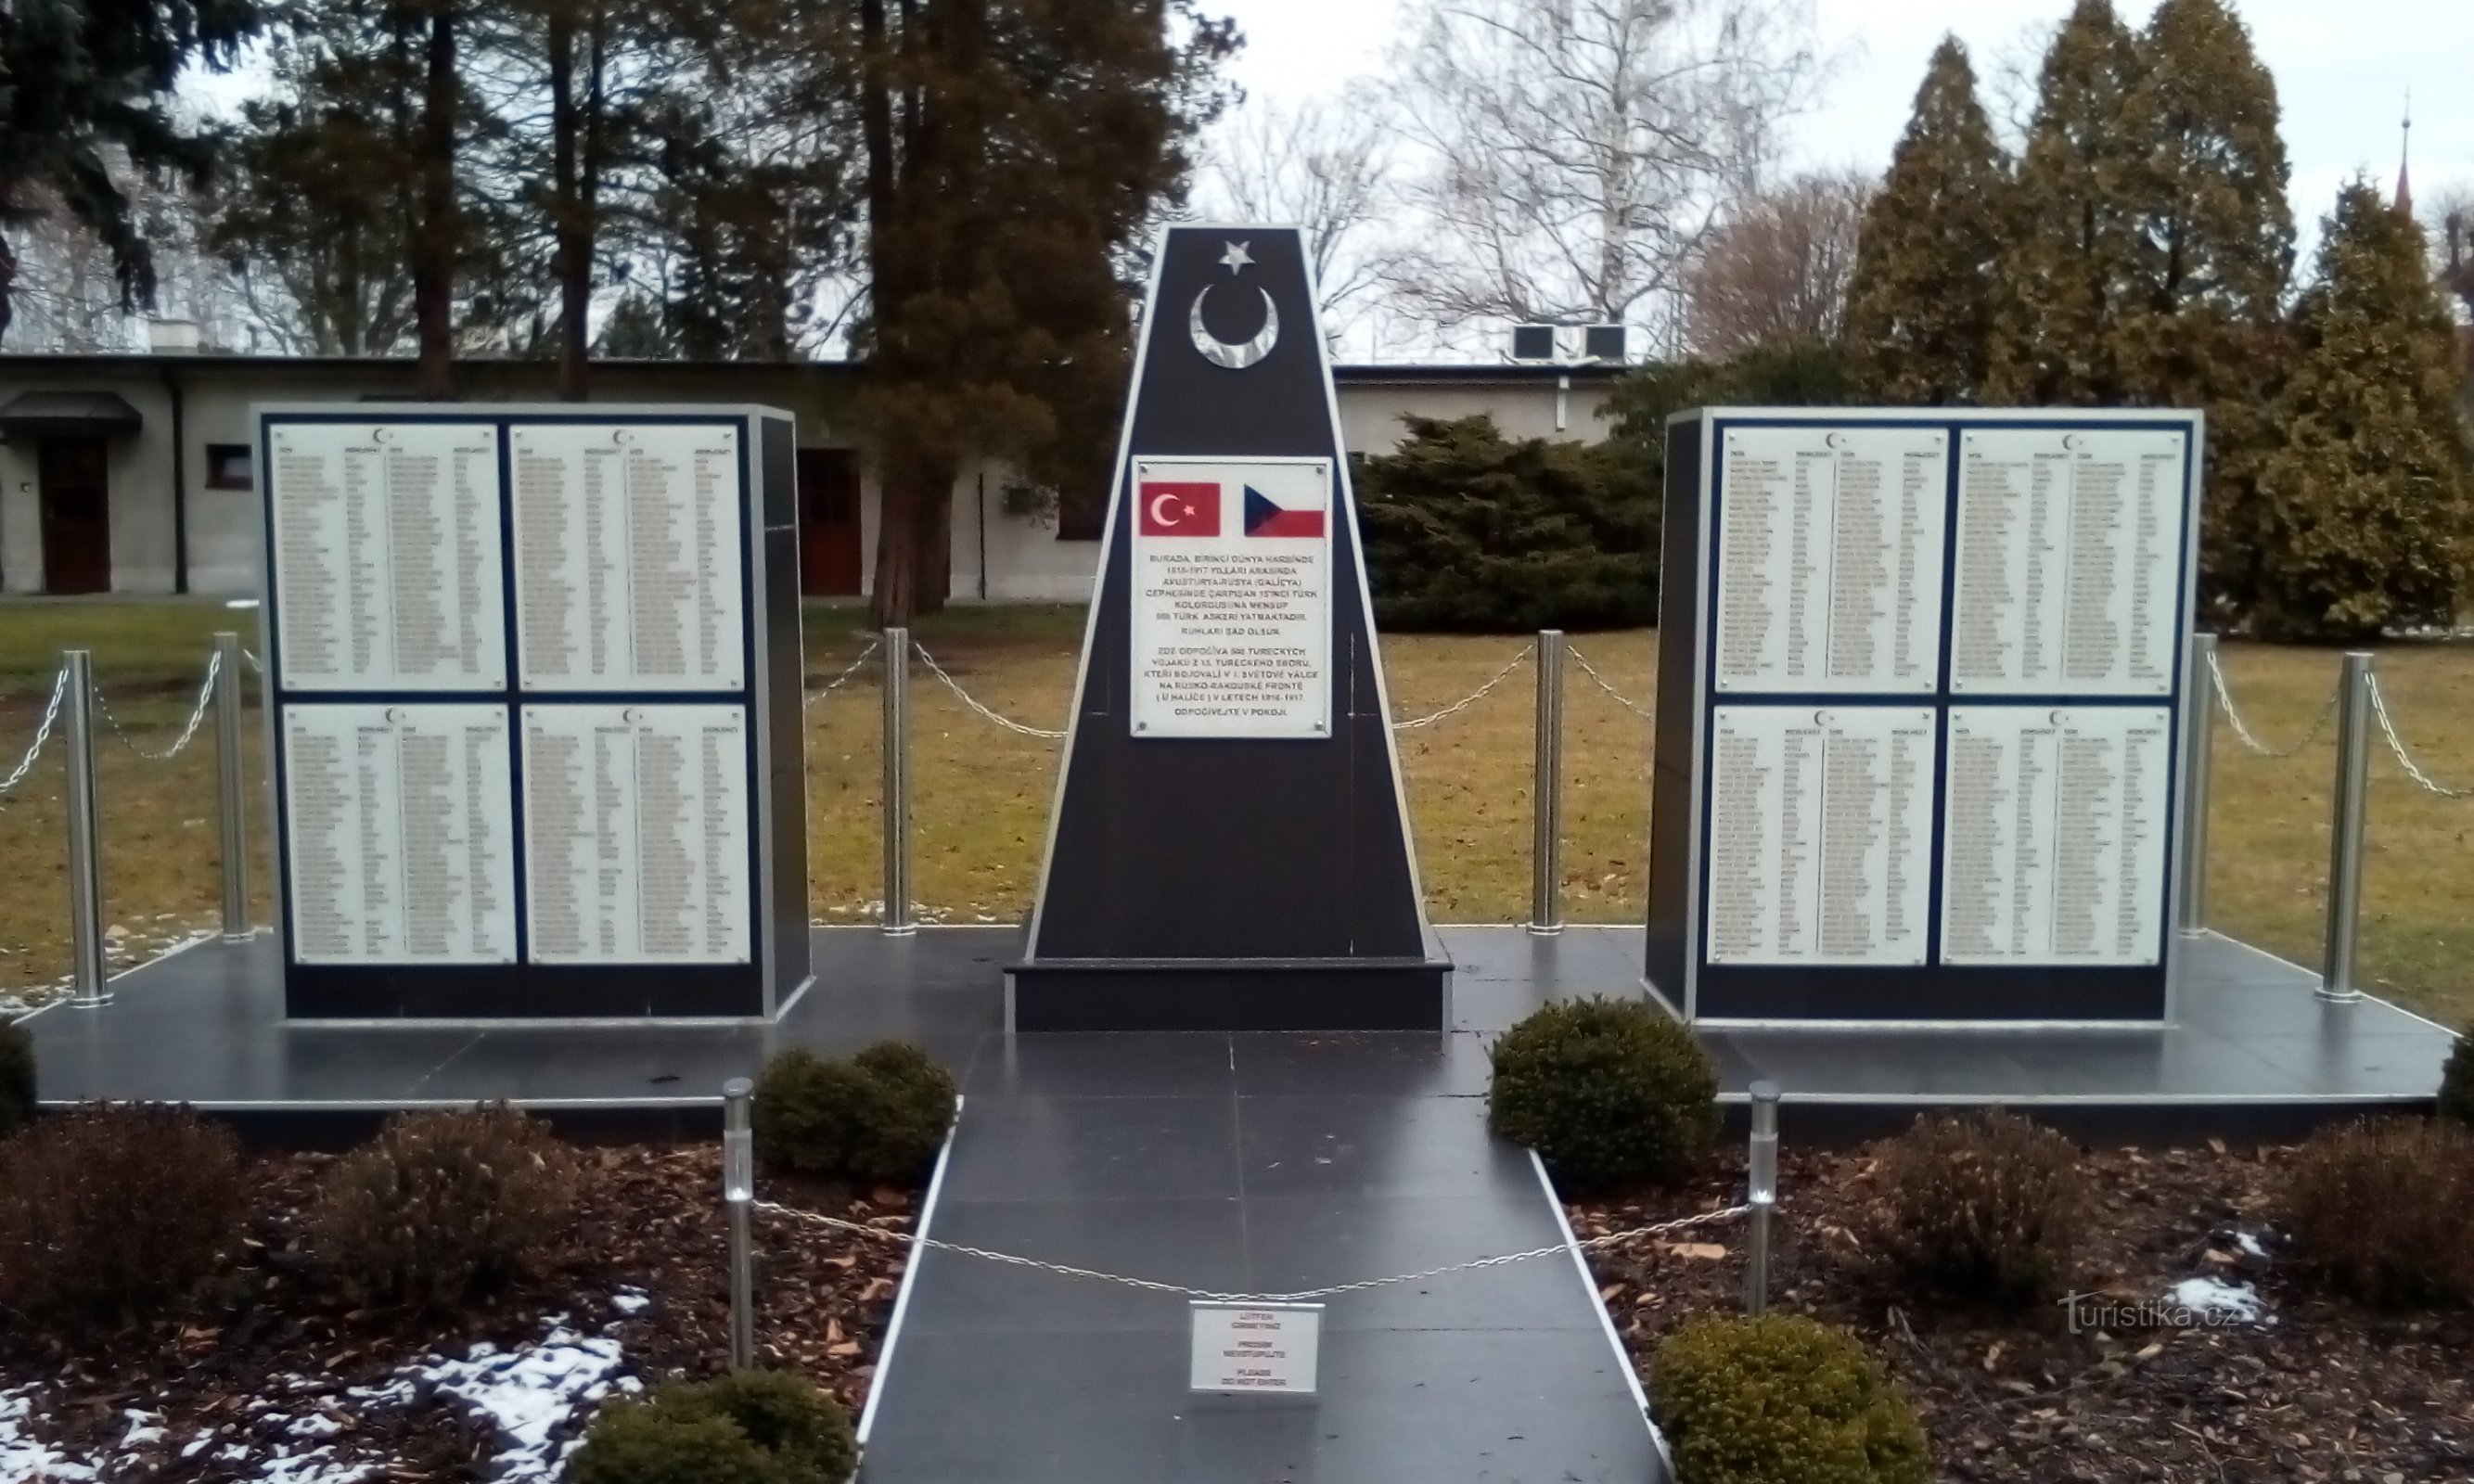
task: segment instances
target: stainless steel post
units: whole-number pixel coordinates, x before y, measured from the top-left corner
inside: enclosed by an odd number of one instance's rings
[[[1562,932],[1560,906],[1560,852],[1563,667],[1564,645],[1563,630],[1540,630],[1537,637],[1537,685],[1534,731],[1533,809],[1533,899],[1529,932],[1547,937]]]
[[[910,816],[908,767],[908,693],[910,637],[907,627],[894,626],[885,629],[882,640],[885,663],[883,693],[883,778],[884,891],[883,931],[889,935],[909,935],[916,930],[911,918],[910,839]]]
[[[1778,1168],[1780,1087],[1774,1082],[1759,1080],[1749,1084],[1751,1130],[1748,1151],[1748,1228],[1744,1299],[1746,1314],[1757,1318],[1765,1312],[1769,1284],[1772,1245],[1772,1220],[1778,1193]]]
[[[2316,993],[2330,1001],[2352,1002],[2363,998],[2355,975],[2368,754],[2369,687],[2375,656],[2367,651],[2350,651],[2343,658],[2338,718],[2338,743],[2322,983]]]
[[[728,1253],[731,1318],[731,1364],[734,1369],[751,1369],[755,1364],[751,1221],[753,1195],[752,1107],[753,1083],[742,1077],[729,1080],[724,1085],[723,1192],[729,1228]]]
[[[243,758],[244,661],[241,641],[235,632],[218,631],[215,636],[218,792],[222,886],[222,935],[227,941],[246,940],[251,937]]]
[[[62,655],[67,674],[62,705],[67,750],[66,781],[67,858],[72,935],[73,971],[71,1006],[96,1009],[111,1001],[106,975],[92,703],[90,652],[73,648]]]
[[[2205,932],[2210,773],[2216,709],[2212,673],[2217,655],[2217,635],[2196,632],[2190,637],[2185,684],[2190,698],[2187,765],[2184,777],[2180,882],[2180,933],[2185,937],[2197,937]]]

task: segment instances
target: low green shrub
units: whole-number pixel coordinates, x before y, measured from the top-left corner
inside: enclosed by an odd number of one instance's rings
[[[573,1153],[538,1121],[502,1105],[469,1109],[405,1113],[389,1120],[375,1141],[343,1156],[328,1168],[307,1218],[310,1249],[340,1284],[361,1301],[436,1311],[452,1308],[531,1271],[571,1218],[580,1172]]]
[[[2092,1215],[2092,1198],[2079,1164],[2079,1151],[2069,1139],[2020,1115],[1994,1109],[1972,1115],[1922,1114],[1908,1131],[1877,1146],[1874,1196],[1859,1220],[1858,1242],[1875,1261],[1900,1281],[1952,1298],[2016,1311],[2057,1298],[2064,1292]]]
[[[2474,1131],[2450,1122],[2409,1118],[2360,1121],[2322,1131],[2308,1140],[2286,1168],[2279,1196],[2279,1216],[2301,1270],[2326,1286],[2372,1303],[2394,1306],[2474,1300]]]
[[[2470,1022],[2457,1043],[2444,1066],[2438,1097],[2438,1110],[2441,1116],[2462,1125],[2474,1127],[2474,1022]]]
[[[616,1403],[597,1418],[568,1467],[570,1484],[842,1484],[857,1463],[857,1448],[849,1418],[838,1402],[802,1377],[779,1372],[741,1371],[703,1383],[675,1383],[662,1387],[649,1399]]]
[[[1854,1334],[1801,1316],[1770,1315],[1759,1318],[1708,1317],[1686,1323],[1666,1338],[1656,1352],[1651,1389],[1654,1415],[1666,1434],[1680,1484],[1925,1484],[1931,1471],[1927,1438],[1911,1407],[1890,1382],[1881,1365]]]
[[[0,1024],[0,1139],[34,1118],[36,1107],[36,1072],[32,1035],[18,1024]]]
[[[1710,1151],[1719,1126],[1716,1071],[1688,1031],[1645,1003],[1589,999],[1549,1003],[1524,1019],[1494,1043],[1490,1092],[1490,1125],[1498,1135],[1535,1149],[1558,1181],[1572,1191],[1603,1190],[1644,1181],[1672,1181],[1686,1173]]]
[[[108,1328],[147,1319],[180,1303],[214,1268],[241,1230],[243,1193],[239,1149],[230,1132],[185,1108],[157,1105],[96,1105],[39,1120],[0,1146],[0,1306],[67,1330]]]
[[[768,1165],[776,1169],[865,1182],[912,1180],[923,1175],[939,1151],[954,1119],[957,1087],[951,1075],[915,1046],[887,1040],[868,1047],[848,1059],[823,1058],[799,1047],[778,1053],[765,1066],[756,1086],[753,1113],[756,1147]]]

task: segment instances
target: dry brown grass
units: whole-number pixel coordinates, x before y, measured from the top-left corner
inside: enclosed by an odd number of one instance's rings
[[[1057,743],[1007,732],[976,716],[922,669],[913,680],[914,896],[929,920],[1010,923],[1029,910],[1055,782]],[[1435,726],[1401,733],[1400,749],[1425,890],[1436,921],[1517,921],[1528,914],[1533,672],[1524,666],[1483,699]],[[2381,992],[2454,1023],[2474,1015],[2473,917],[2462,905],[2474,888],[2474,800],[2443,800],[2415,790],[2382,749],[2374,758],[2363,942],[2365,978]],[[2333,743],[2325,734],[2292,761],[2253,759],[2220,727],[2212,821],[2211,922],[2306,965],[2316,963],[2322,920]],[[213,922],[218,900],[210,734],[176,762],[148,765],[107,741],[101,762],[109,914],[133,956]],[[78,633],[89,636],[109,695],[149,747],[162,746],[184,713],[210,630],[234,618],[210,605],[13,602],[0,612],[0,743],[12,761],[38,713],[46,649]],[[1571,921],[1637,921],[1643,912],[1649,723],[1568,664],[1563,903]],[[879,911],[882,872],[878,668],[873,659],[808,711],[812,907],[821,921],[865,921]],[[1036,727],[1063,725],[1082,627],[1079,610],[958,610],[923,624],[920,638],[964,687],[996,711]],[[0,802],[0,996],[56,983],[67,963],[57,757],[29,788]],[[2410,745],[2441,782],[2474,786],[2474,659],[2463,646],[2407,645],[2385,649],[2380,666]],[[2285,746],[2308,727],[2335,683],[2334,651],[2228,645],[2224,662],[2237,702],[2267,742]],[[1516,638],[1400,635],[1385,642],[1394,713],[1420,717],[1463,697],[1493,676],[1522,646]],[[1654,636],[1637,631],[1576,637],[1573,645],[1635,704],[1649,703]],[[813,689],[841,671],[866,642],[853,609],[811,610],[806,660]],[[267,898],[262,801],[252,799],[260,912]]]

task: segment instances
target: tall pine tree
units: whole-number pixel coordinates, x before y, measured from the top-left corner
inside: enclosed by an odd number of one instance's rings
[[[2293,255],[2294,230],[2287,194],[2289,171],[2273,79],[2254,54],[2247,31],[2219,0],[2162,0],[2141,40],[2143,66],[2123,107],[2122,131],[2142,162],[2128,182],[2141,250],[2132,258],[2134,275],[2107,326],[2125,400],[2146,405],[2205,408],[2208,420],[2208,485],[2201,557],[2202,604],[2228,613],[2245,611],[2255,596],[2259,552],[2255,499],[2259,464],[2269,439],[2263,411],[2276,390],[2285,352],[2283,303]]]
[[[2385,625],[2455,621],[2474,515],[2464,427],[2458,415],[2451,319],[2430,277],[2421,229],[2360,181],[2344,189],[2323,228],[2316,281],[2295,305],[2295,362],[2270,415],[2283,439],[2261,472],[2259,628],[2267,637],[2354,641],[2374,638]]]
[[[2009,288],[1997,317],[1986,400],[2025,405],[2120,405],[2132,400],[2133,379],[2113,331],[2116,315],[2152,275],[2139,207],[2145,150],[2125,130],[2125,108],[2142,71],[2137,39],[2119,20],[2107,0],[2079,0],[2043,59],[2037,102],[2018,175],[2020,213],[2001,274]]]
[[[1978,401],[1986,380],[2010,194],[2009,168],[1976,92],[1976,79],[1966,50],[1954,36],[1937,47],[1880,192],[1873,197],[1862,225],[1844,331],[1851,358],[1868,395],[1893,404],[1953,404]]]

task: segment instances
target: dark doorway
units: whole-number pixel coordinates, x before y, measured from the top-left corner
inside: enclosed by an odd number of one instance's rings
[[[44,588],[51,594],[82,594],[109,592],[111,579],[107,445],[101,438],[54,436],[42,439],[37,455]]]
[[[801,591],[810,596],[858,596],[861,590],[861,478],[857,450],[846,449],[800,449],[797,453],[800,539]]]

